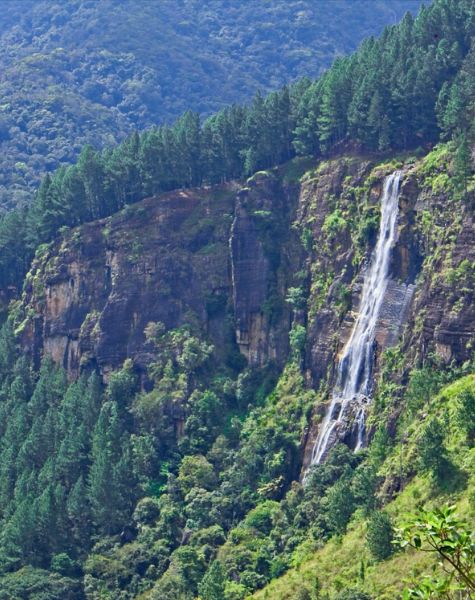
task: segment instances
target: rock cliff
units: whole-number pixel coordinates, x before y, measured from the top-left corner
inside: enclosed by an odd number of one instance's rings
[[[98,369],[105,377],[130,357],[144,374],[151,359],[143,331],[149,321],[162,321],[168,329],[190,324],[213,343],[218,360],[232,361],[238,350],[252,368],[274,363],[281,369],[289,357],[289,334],[297,324],[306,328],[306,341],[302,361],[308,385],[320,390],[321,404],[317,407],[306,439],[306,463],[334,374],[335,359],[347,340],[358,311],[363,272],[375,241],[379,216],[379,201],[384,177],[398,167],[403,171],[399,204],[398,237],[391,264],[391,275],[376,333],[376,372],[383,349],[400,343],[413,362],[434,352],[443,361],[464,361],[471,355],[475,336],[475,231],[472,211],[467,200],[455,200],[447,189],[434,184],[434,166],[429,168],[426,159],[411,159],[398,163],[348,156],[324,162],[310,169],[298,162],[254,176],[245,185],[233,184],[171,193],[130,206],[115,216],[67,231],[37,254],[16,311],[17,332],[26,351],[38,362],[42,354],[49,354],[74,377],[83,369]],[[444,173],[449,168],[444,164],[435,168]],[[346,440],[352,444],[350,426]]]
[[[273,361],[282,367],[287,357],[290,308],[283,302],[292,259],[291,226],[297,195],[272,175],[262,174],[251,179],[245,188],[234,185],[177,192],[140,202],[111,217],[62,234],[61,238],[39,251],[26,281],[18,319],[21,342],[38,364],[42,354],[48,354],[74,377],[82,370],[96,368],[105,376],[131,357],[138,368],[144,371],[150,359],[143,330],[150,321],[160,321],[169,329],[189,324],[213,342],[218,357],[225,359],[235,344],[251,366],[258,367]]]

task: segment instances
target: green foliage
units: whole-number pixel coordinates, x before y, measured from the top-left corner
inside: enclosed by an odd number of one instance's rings
[[[244,521],[245,526],[254,529],[263,534],[268,534],[272,528],[274,517],[278,509],[278,502],[268,500],[259,504],[248,513]]]
[[[322,3],[316,11],[311,2],[279,1],[269,6],[255,0],[236,4],[232,10],[221,0],[210,9],[192,0],[162,6],[146,3],[137,10],[132,0],[107,7],[79,2],[53,7],[46,1],[10,0],[1,16],[1,70],[0,141],[2,145],[4,178],[0,187],[0,205],[12,206],[28,199],[42,174],[75,160],[82,146],[105,147],[121,141],[135,129],[146,129],[158,123],[170,123],[188,108],[207,116],[227,104],[247,101],[258,88],[268,93],[300,76],[317,76],[338,56],[354,49],[365,35],[376,34],[389,22],[420,3],[416,0],[397,0],[390,9],[384,1],[355,0],[341,4],[338,21],[334,19],[331,3]],[[274,141],[285,137],[289,124],[284,120],[273,128]],[[192,178],[196,172],[196,147],[194,143],[188,146],[187,155],[194,163],[189,173]],[[259,157],[259,148],[245,148],[249,169]],[[141,151],[145,160],[152,161],[153,141]],[[125,160],[119,167],[134,175],[134,165]],[[194,121],[187,116],[181,137],[192,137],[186,127]],[[214,149],[206,153],[207,162],[218,161]],[[147,185],[153,188],[156,179],[152,173],[147,178]],[[222,150],[234,152],[226,145]]]
[[[442,483],[451,466],[449,459],[447,450],[444,442],[445,440],[444,426],[439,419],[435,417],[431,417],[427,421],[422,429],[418,444],[419,460],[421,470],[430,473],[438,484]]]
[[[221,600],[224,598],[225,584],[225,575],[221,563],[216,559],[211,565],[198,587],[199,595],[202,600]]]
[[[306,338],[306,330],[304,326],[299,324],[295,324],[292,328],[289,334],[289,340],[291,352],[292,356],[298,359],[302,356],[302,352],[304,351]]]
[[[465,434],[467,442],[472,446],[475,439],[475,394],[474,390],[468,389],[463,389],[459,395],[458,394],[455,410],[455,422],[458,428]]]
[[[313,247],[313,234],[310,228],[306,227],[302,230],[302,231],[300,239],[301,239],[302,244],[307,252],[311,252],[311,251]]]
[[[65,553],[61,553],[53,556],[51,560],[51,571],[58,573],[65,576],[71,576],[78,575],[80,571],[77,564]]]
[[[207,461],[205,457],[197,455],[199,456],[186,456],[181,463],[177,482],[184,494],[187,494],[193,487],[200,487],[205,489],[212,488],[215,481],[215,475],[212,465]]]
[[[45,359],[36,378],[24,358],[16,358],[16,349],[10,346],[10,355],[1,374],[3,396],[0,417],[1,446],[0,492],[2,507],[2,534],[0,538],[0,572],[14,571],[28,564],[38,567],[50,567],[57,575],[48,583],[39,571],[31,572],[30,589],[63,589],[65,597],[83,597],[77,582],[65,580],[77,578],[81,573],[80,562],[90,546],[92,536],[121,530],[133,506],[137,492],[131,463],[127,411],[127,403],[134,392],[127,367],[112,378],[110,387],[104,392],[97,376],[83,377],[68,385],[63,371]],[[18,597],[23,597],[22,588],[18,587]],[[29,580],[30,572],[26,571],[25,581]],[[51,590],[51,598],[56,597]]]
[[[459,594],[463,597],[471,597],[475,590],[475,537],[464,521],[460,520],[455,514],[455,506],[448,506],[430,511],[421,509],[418,514],[407,519],[397,531],[399,544],[404,548],[411,547],[419,551],[432,552],[436,558],[441,559],[442,574],[436,578],[428,578],[418,585],[407,590],[404,595],[404,599],[417,598],[450,598],[454,594]]]
[[[377,560],[384,560],[392,554],[394,547],[392,544],[393,538],[393,529],[391,520],[387,513],[383,511],[375,511],[371,516],[368,522],[368,526],[366,540],[370,551],[373,557]]]
[[[406,397],[408,404],[410,410],[414,412],[423,406],[428,406],[446,381],[444,373],[434,364],[429,364],[421,368],[412,370],[406,392]]]
[[[30,567],[25,567],[14,573],[9,573],[1,578],[0,600],[84,600],[84,595],[80,581],[43,570]]]
[[[108,401],[103,404],[92,436],[91,464],[88,481],[88,494],[94,523],[100,532],[108,534],[118,533],[126,517],[131,511],[134,499],[135,482],[132,476],[132,469],[130,447],[127,437],[124,433],[119,414],[119,410],[116,403]]]
[[[331,529],[338,534],[344,533],[351,517],[356,507],[356,504],[353,492],[349,485],[349,478],[342,476],[329,490],[327,494],[328,518]]]
[[[347,226],[347,222],[343,217],[340,210],[336,209],[334,212],[326,216],[322,229],[322,231],[331,237],[336,237],[338,233],[339,233],[345,230]]]
[[[294,309],[301,309],[305,307],[306,301],[306,297],[305,290],[301,287],[290,287],[287,292],[286,302],[290,304]]]

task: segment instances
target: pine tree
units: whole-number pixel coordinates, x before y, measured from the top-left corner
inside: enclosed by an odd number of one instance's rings
[[[108,401],[103,404],[93,435],[92,450],[92,461],[88,481],[88,500],[91,506],[94,523],[99,531],[105,533],[117,533],[130,509],[131,499],[135,493],[130,454],[130,449],[121,426],[117,405],[113,402]],[[124,493],[124,485],[128,487],[127,493]]]
[[[88,502],[88,491],[82,474],[72,487],[67,498],[66,505],[66,510],[69,521],[71,525],[71,534],[76,541],[78,549],[82,548],[87,545],[91,532],[91,517],[90,506]]]
[[[369,520],[366,539],[371,554],[378,560],[384,560],[390,556],[394,551],[393,540],[394,536],[392,524],[390,517],[384,511],[375,511]]]
[[[350,93],[351,87],[348,78],[348,73],[351,66],[349,60],[337,59],[332,68],[326,75],[323,80],[322,98],[320,115],[318,119],[319,133],[319,142],[322,149],[327,152],[337,143],[343,139],[346,133],[348,105],[351,99]]]
[[[201,131],[200,118],[198,114],[188,110],[176,123],[174,127],[174,131],[178,152],[180,158],[179,179],[180,184],[186,187],[201,185],[202,179],[201,140]]]
[[[465,116],[464,107],[465,109],[461,88],[458,82],[454,82],[449,91],[445,105],[445,109],[441,117],[442,128],[446,134],[453,134],[458,132],[464,128],[464,114]],[[441,94],[445,93],[447,96],[447,93],[442,87]],[[442,103],[442,96],[440,96],[441,100]]]
[[[444,431],[441,423],[437,418],[433,417],[428,420],[424,427],[420,437],[418,446],[420,467],[422,471],[430,473],[438,484],[442,482],[447,471],[450,466],[447,448],[446,450]]]
[[[225,582],[225,575],[224,570],[219,560],[214,560],[198,587],[199,594],[202,600],[221,600],[224,598]]]
[[[85,213],[87,220],[92,220],[105,215],[103,198],[104,194],[104,188],[105,174],[101,163],[100,156],[95,152],[91,146],[86,145],[80,153],[77,164],[77,169],[84,187],[86,207]]]

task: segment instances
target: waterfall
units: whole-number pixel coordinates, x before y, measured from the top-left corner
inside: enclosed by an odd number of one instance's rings
[[[329,408],[319,429],[319,433],[312,452],[311,465],[320,463],[330,448],[338,438],[339,431],[347,418],[349,409],[355,414],[354,425],[357,440],[355,450],[361,449],[365,442],[365,423],[366,409],[372,389],[372,375],[374,356],[375,331],[387,286],[392,247],[396,239],[397,227],[399,187],[401,172],[397,171],[385,179],[381,203],[381,217],[378,240],[364,277],[359,313],[352,330],[350,337],[341,354],[337,369],[337,376]]]

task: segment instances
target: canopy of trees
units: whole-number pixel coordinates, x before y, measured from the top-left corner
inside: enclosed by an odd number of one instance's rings
[[[365,36],[379,33],[386,24],[393,23],[409,10],[417,11],[420,0],[335,0],[274,0],[268,3],[257,0],[215,0],[205,3],[194,0],[168,0],[137,2],[133,0],[70,0],[66,2],[46,0],[9,0],[3,3],[0,20],[0,143],[3,164],[0,185],[0,206],[12,206],[29,199],[43,174],[76,159],[83,145],[88,143],[97,149],[122,141],[131,131],[170,122],[189,108],[206,116],[230,103],[247,101],[258,88],[267,93],[302,75],[317,76],[338,56],[353,51]]]
[[[408,13],[400,24],[386,29],[380,39],[368,38],[354,55],[337,60],[331,69],[315,82],[305,78],[266,97],[258,93],[248,106],[233,105],[202,121],[198,113],[187,111],[175,123],[132,135],[116,148],[97,152],[89,146],[84,147],[75,165],[62,168],[44,178],[32,206],[6,215],[0,222],[0,285],[19,284],[37,245],[51,240],[61,226],[72,226],[114,213],[126,204],[163,191],[238,178],[280,163],[296,155],[325,155],[349,145],[365,151],[403,150],[432,144],[442,137],[470,136],[475,112],[474,94],[475,84],[475,10],[471,0],[438,0],[415,19]]]

